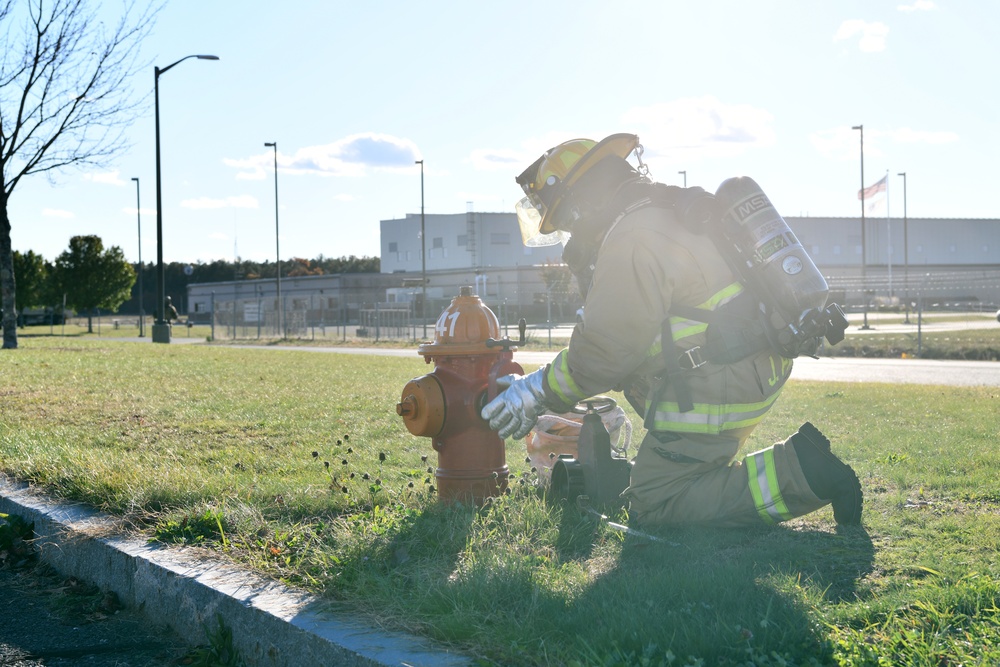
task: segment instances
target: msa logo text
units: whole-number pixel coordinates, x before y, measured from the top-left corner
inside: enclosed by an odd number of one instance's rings
[[[736,208],[737,217],[741,222],[754,213],[755,213],[772,205],[764,194],[760,194],[742,202]]]

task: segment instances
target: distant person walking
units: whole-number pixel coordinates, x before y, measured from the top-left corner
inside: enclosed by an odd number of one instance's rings
[[[167,295],[166,299],[165,312],[165,318],[168,324],[172,324],[173,321],[179,319],[179,315],[177,309],[172,303],[171,297]]]

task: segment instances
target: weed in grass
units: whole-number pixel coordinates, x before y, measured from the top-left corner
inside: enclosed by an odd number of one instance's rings
[[[206,626],[205,631],[208,642],[205,646],[197,647],[181,660],[182,664],[198,667],[244,667],[245,663],[233,645],[232,631],[224,622],[221,615],[217,615],[217,624],[215,628]]]
[[[223,523],[225,519],[224,511],[208,508],[199,514],[187,515],[178,518],[171,518],[160,522],[153,528],[153,539],[161,542],[179,544],[200,544],[214,542],[219,542],[223,547],[227,546]]]

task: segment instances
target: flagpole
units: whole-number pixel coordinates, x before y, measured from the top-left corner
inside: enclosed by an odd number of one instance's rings
[[[909,296],[908,261],[908,238],[907,197],[907,192],[906,171],[896,174],[903,177],[904,197],[904,213],[903,224],[904,246],[904,296],[905,302],[904,307],[905,317],[904,324],[910,324],[909,315],[910,300]]]
[[[860,156],[861,178],[861,274],[861,280],[863,307],[863,324],[860,328],[864,330],[870,329],[868,322],[868,308],[866,270],[866,241],[865,206],[864,191],[865,187],[864,180],[864,159],[863,136],[863,125],[852,126],[852,130],[860,130]]]

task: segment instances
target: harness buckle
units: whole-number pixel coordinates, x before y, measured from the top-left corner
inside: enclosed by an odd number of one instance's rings
[[[704,359],[701,353],[701,346],[696,346],[683,352],[678,358],[678,363],[683,370],[692,370],[700,367],[708,363],[708,360]]]

